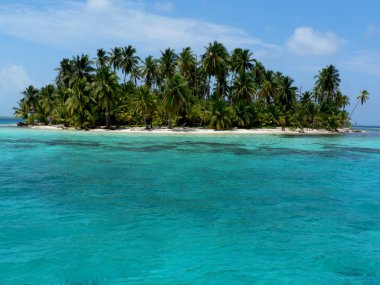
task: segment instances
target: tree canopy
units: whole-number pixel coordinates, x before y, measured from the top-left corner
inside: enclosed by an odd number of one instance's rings
[[[82,128],[91,128],[102,126],[144,125],[148,128],[155,126],[180,126],[207,127],[220,130],[236,127],[252,128],[257,127],[324,128],[332,130],[350,125],[350,116],[345,109],[349,103],[349,96],[341,94],[340,85],[341,80],[338,69],[332,65],[322,68],[315,77],[315,87],[311,90],[307,90],[302,93],[294,84],[294,79],[277,71],[266,69],[262,63],[253,57],[254,53],[247,49],[235,48],[230,53],[222,43],[216,41],[204,47],[204,53],[198,56],[188,46],[178,53],[170,48],[163,50],[159,58],[148,56],[141,60],[135,48],[129,45],[124,47],[115,47],[108,51],[99,48],[94,59],[84,54],[62,59],[59,65],[55,82],[39,89],[32,85],[22,91],[23,97],[14,109],[17,116],[26,119],[27,123],[60,124]],[[364,89],[356,102],[363,104],[368,100],[368,92]]]

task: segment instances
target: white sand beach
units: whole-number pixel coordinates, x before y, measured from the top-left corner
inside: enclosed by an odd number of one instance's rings
[[[319,135],[326,135],[356,132],[348,128],[344,129],[339,129],[338,132],[334,132],[323,129],[291,129],[287,128],[283,131],[280,127],[276,128],[243,129],[236,128],[222,131],[218,131],[211,129],[200,128],[180,127],[171,128],[171,129],[164,127],[158,127],[150,129],[146,129],[145,127],[122,127],[114,129],[108,129],[104,127],[86,130],[73,128],[72,127],[68,128],[61,125],[51,125],[47,126],[38,125],[29,127],[33,129],[46,130],[56,130],[79,131],[99,132],[116,133],[126,133],[131,134],[135,133],[139,134],[143,133],[158,134],[178,134],[211,135],[243,135],[241,134],[250,135],[262,134],[293,135],[305,135],[303,134],[312,135],[310,134]]]

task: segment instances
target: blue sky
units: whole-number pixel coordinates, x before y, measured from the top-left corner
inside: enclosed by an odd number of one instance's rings
[[[312,1],[290,0],[286,1],[262,0],[194,0],[190,1],[180,0],[82,0],[51,1],[45,0],[2,0],[0,6],[0,115],[11,115],[22,90],[30,84],[40,87],[53,82],[56,74],[55,70],[62,58],[84,53],[94,57],[98,48],[109,49],[116,46],[125,46],[130,44],[136,47],[141,58],[150,54],[158,57],[159,51],[171,46],[178,51],[187,46],[191,46],[199,56],[209,42],[217,40],[225,44],[229,51],[238,46],[248,48],[254,53],[254,57],[262,61],[267,68],[280,71],[294,78],[296,85],[304,91],[312,88],[317,71],[329,64],[333,64],[339,69],[342,81],[341,90],[351,98],[351,108],[356,104],[356,98],[362,89],[367,89],[370,93],[370,99],[366,106],[359,106],[353,116],[353,122],[359,124],[380,125],[380,28],[379,14],[380,2],[371,0],[361,1],[348,0],[344,1]]]

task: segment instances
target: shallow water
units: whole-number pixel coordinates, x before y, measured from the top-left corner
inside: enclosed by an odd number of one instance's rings
[[[80,132],[32,130],[0,125],[0,284],[380,284],[380,129],[370,129],[365,133],[332,136],[218,135],[214,136],[92,133]]]

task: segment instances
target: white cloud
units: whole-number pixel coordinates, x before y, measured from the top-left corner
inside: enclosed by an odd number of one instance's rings
[[[169,12],[173,12],[174,10],[174,6],[172,2],[166,1],[156,1],[154,5],[155,10],[157,10],[159,12],[164,12],[168,13]]]
[[[325,56],[330,55],[336,53],[344,42],[343,40],[333,33],[328,31],[326,32],[320,32],[310,27],[300,27],[295,29],[294,33],[290,37],[287,42],[287,48],[292,52],[298,55],[309,56]]]
[[[0,69],[0,114],[8,116],[12,114],[12,108],[15,107],[15,102],[22,97],[20,93],[23,90],[32,82],[27,72],[24,67],[12,64],[10,64],[5,66]]]
[[[376,25],[370,24],[372,25],[368,25],[366,31],[365,35],[370,38],[376,38],[380,36],[380,30]]]
[[[151,53],[169,47],[179,49],[187,46],[191,46],[203,52],[203,47],[212,41],[217,40],[222,42],[231,49],[237,46],[255,48],[273,48],[275,45],[268,44],[257,38],[250,36],[245,30],[230,26],[215,24],[207,21],[164,16],[146,12],[141,1],[103,0],[89,0],[85,3],[77,2],[65,2],[52,8],[42,8],[19,6],[6,6],[0,9],[0,33],[6,34],[36,42],[61,47],[72,51],[94,49],[111,47],[117,45],[133,44],[140,51]]]
[[[348,60],[346,63],[349,67],[355,71],[359,71],[360,72],[377,76],[380,76],[380,51],[360,51],[355,54],[352,59]]]
[[[88,0],[86,4],[89,9],[91,10],[98,11],[103,11],[110,8],[112,3],[111,4],[111,0]]]

